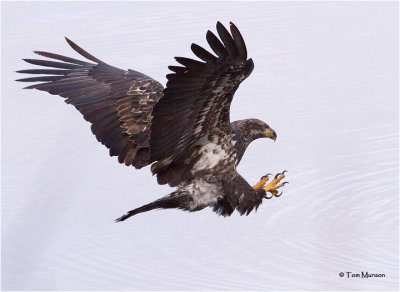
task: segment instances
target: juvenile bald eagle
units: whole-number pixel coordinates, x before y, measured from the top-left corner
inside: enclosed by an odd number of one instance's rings
[[[218,215],[230,216],[236,208],[241,215],[247,215],[261,204],[263,199],[279,195],[277,189],[286,184],[279,182],[286,176],[279,172],[267,186],[269,175],[265,176],[253,187],[235,170],[248,145],[256,139],[266,137],[276,140],[277,134],[265,123],[256,119],[239,120],[231,123],[229,115],[231,100],[240,83],[250,75],[254,67],[252,59],[248,59],[245,43],[237,27],[231,23],[229,32],[219,21],[216,26],[220,40],[209,30],[206,35],[207,41],[215,55],[195,44],[191,44],[192,51],[201,61],[180,57],[174,58],[181,66],[168,66],[173,73],[167,75],[168,82],[165,89],[161,84],[145,74],[132,70],[123,70],[109,65],[93,56],[68,39],[65,40],[75,51],[93,63],[43,51],[35,51],[36,54],[62,62],[33,59],[23,59],[28,63],[50,68],[17,71],[21,73],[36,74],[42,75],[17,80],[25,82],[40,82],[24,88],[42,90],[54,95],[59,95],[65,98],[65,102],[74,105],[88,122],[92,124],[91,128],[98,141],[107,147],[111,156],[117,156],[120,163],[138,168],[151,164],[151,172],[156,175],[159,184],[168,184],[172,187],[177,187],[176,191],[151,203],[130,211],[115,221],[122,221],[136,214],[159,208],[177,208],[189,211],[198,211],[210,205]],[[273,195],[267,197],[267,191]]]

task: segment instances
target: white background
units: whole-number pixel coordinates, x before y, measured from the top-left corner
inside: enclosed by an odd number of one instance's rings
[[[311,289],[349,290],[398,289],[398,284],[398,30],[398,4],[393,2],[330,2],[252,2],[188,3],[182,2],[14,3],[2,2],[2,290],[133,290],[137,289],[212,290],[257,289],[262,290]],[[115,66],[141,71],[165,84],[168,65],[174,64],[173,56],[191,56],[190,43],[195,42],[206,47],[205,34],[208,29],[214,30],[217,19],[226,25],[232,20],[241,30],[256,69],[237,91],[231,110],[233,119],[258,118],[267,122],[279,134],[276,142],[260,139],[250,145],[238,170],[252,185],[264,174],[288,169],[288,184],[282,197],[264,202],[257,212],[245,218],[235,214],[229,218],[218,217],[210,208],[191,214],[175,210],[149,212],[117,224],[112,221],[129,210],[168,194],[173,189],[157,185],[148,168],[137,170],[120,165],[92,135],[89,126],[72,106],[66,105],[60,97],[33,90],[22,90],[23,85],[13,80],[24,77],[15,70],[33,68],[20,59],[34,57],[33,50],[43,50],[78,57],[62,38],[66,35],[97,57]],[[387,278],[367,279],[348,279],[338,277],[341,271],[385,273]]]

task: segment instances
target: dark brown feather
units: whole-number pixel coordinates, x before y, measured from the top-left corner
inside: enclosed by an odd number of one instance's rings
[[[47,67],[59,68],[68,69],[76,69],[80,67],[77,65],[66,63],[57,62],[51,61],[42,60],[32,59],[22,59],[26,62],[31,64],[36,65]]]
[[[210,31],[208,31],[206,35],[206,37],[207,41],[214,52],[221,58],[226,58],[228,55],[228,53],[226,49],[217,37]]]
[[[217,30],[220,37],[223,43],[230,55],[236,56],[238,55],[238,51],[236,47],[236,45],[232,37],[224,26],[219,22],[217,22]]]
[[[68,57],[53,53],[41,51],[34,51],[34,53],[35,53],[42,56],[58,60],[64,61],[64,62],[76,64],[85,66],[86,65],[94,65],[94,64],[83,61]]]
[[[62,70],[44,69],[30,69],[26,70],[22,70],[16,71],[17,73],[34,74],[43,74],[60,75],[65,75],[73,72],[73,70]]]
[[[47,81],[54,81],[59,80],[65,78],[64,76],[40,76],[36,77],[32,77],[20,79],[15,80],[17,81],[24,82],[30,82]]]
[[[65,38],[67,42],[73,49],[84,57],[99,64],[103,64],[104,62],[98,59],[84,50],[76,44],[66,37]]]
[[[231,34],[232,34],[236,47],[238,50],[240,56],[242,56],[243,60],[246,60],[247,58],[247,51],[245,43],[242,36],[240,32],[235,25],[231,22],[230,25]]]
[[[208,63],[212,63],[217,61],[217,57],[216,57],[200,46],[196,44],[193,43],[191,46],[191,49],[194,54],[198,57],[204,61],[205,61]]]

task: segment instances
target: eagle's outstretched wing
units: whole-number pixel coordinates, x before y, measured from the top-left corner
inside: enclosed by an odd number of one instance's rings
[[[218,21],[217,30],[222,43],[211,31],[207,32],[206,39],[217,57],[196,44],[192,44],[191,48],[194,54],[204,62],[181,57],[174,58],[183,66],[169,66],[174,73],[167,75],[168,81],[164,95],[154,107],[150,138],[151,156],[151,161],[159,161],[152,166],[153,173],[168,172],[168,168],[175,170],[180,158],[202,137],[208,134],[217,132],[229,134],[231,130],[229,118],[230,105],[234,94],[240,83],[249,76],[254,67],[252,59],[247,60],[247,50],[243,39],[239,31],[234,24],[230,24],[230,32]]]
[[[34,52],[48,58],[58,60],[63,62],[32,59],[23,59],[29,63],[45,67],[50,67],[50,69],[34,69],[17,71],[21,73],[45,75],[21,79],[17,81],[30,82],[41,82],[25,88],[31,89],[33,88],[64,97],[66,102],[75,106],[83,115],[86,120],[92,123],[91,129],[97,140],[109,148],[110,156],[118,156],[119,162],[140,167],[147,165],[149,154],[148,146],[150,135],[149,125],[153,108],[162,95],[163,87],[160,83],[141,73],[131,70],[126,71],[109,65],[96,58],[66,38],[69,45],[82,56],[96,63],[91,63],[47,52],[38,51]]]

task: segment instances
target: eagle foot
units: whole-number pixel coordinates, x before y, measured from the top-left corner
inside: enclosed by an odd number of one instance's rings
[[[286,170],[281,173],[276,174],[274,178],[269,184],[265,186],[263,184],[262,189],[265,190],[267,192],[271,193],[272,196],[265,196],[266,199],[270,199],[273,197],[279,197],[283,194],[283,190],[280,194],[278,190],[278,189],[282,187],[289,182],[284,181],[286,182],[280,183],[280,182],[284,177],[285,179],[285,172],[287,172],[287,170]]]
[[[267,174],[261,177],[259,182],[253,186],[253,189],[259,189],[265,186],[265,183],[269,180],[269,176],[273,174],[268,173],[270,174]]]

